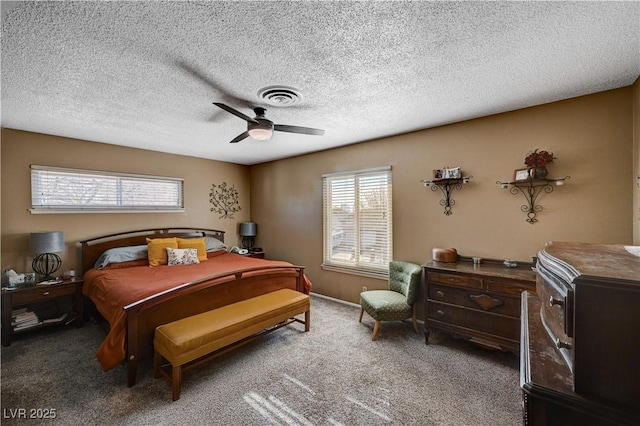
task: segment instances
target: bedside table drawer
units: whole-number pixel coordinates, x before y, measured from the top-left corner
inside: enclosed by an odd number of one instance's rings
[[[17,292],[11,295],[12,305],[18,305],[25,304],[52,299],[55,298],[68,295],[74,295],[76,291],[75,285],[67,285],[55,284],[50,286],[40,286],[24,291]]]

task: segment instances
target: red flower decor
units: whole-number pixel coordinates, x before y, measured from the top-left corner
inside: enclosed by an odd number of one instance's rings
[[[536,150],[528,154],[525,158],[524,162],[526,166],[533,167],[545,167],[556,159],[553,155],[553,153],[549,153],[548,151],[544,150],[538,152],[538,148]]]

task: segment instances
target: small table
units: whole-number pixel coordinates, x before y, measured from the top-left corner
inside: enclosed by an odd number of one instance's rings
[[[13,335],[20,333],[45,327],[69,323],[74,318],[67,316],[61,319],[48,319],[32,326],[17,330],[12,327],[12,311],[17,308],[22,307],[29,307],[35,304],[63,297],[74,297],[76,311],[75,318],[78,327],[84,325],[83,316],[83,297],[82,293],[83,279],[76,279],[48,285],[39,285],[28,287],[23,287],[10,290],[1,290],[2,308],[2,346],[10,346]]]

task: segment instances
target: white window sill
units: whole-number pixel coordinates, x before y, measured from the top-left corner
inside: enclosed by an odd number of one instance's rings
[[[89,214],[98,213],[102,214],[123,213],[185,213],[187,209],[142,209],[136,210],[102,209],[32,209],[27,210],[32,214]]]
[[[383,280],[388,280],[388,271],[383,271],[375,272],[377,271],[359,269],[354,267],[346,267],[338,266],[334,265],[322,264],[320,269],[336,272],[343,273],[371,278]]]

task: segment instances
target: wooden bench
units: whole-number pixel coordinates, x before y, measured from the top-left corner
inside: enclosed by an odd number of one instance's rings
[[[310,330],[310,299],[308,295],[289,289],[282,289],[228,305],[206,312],[159,326],[155,329],[154,344],[154,369],[156,378],[164,376],[172,384],[172,401],[180,398],[182,372],[245,344],[261,335],[295,322],[305,323],[305,332]],[[304,321],[293,317],[305,313]],[[168,361],[169,365],[163,365],[163,359]]]

